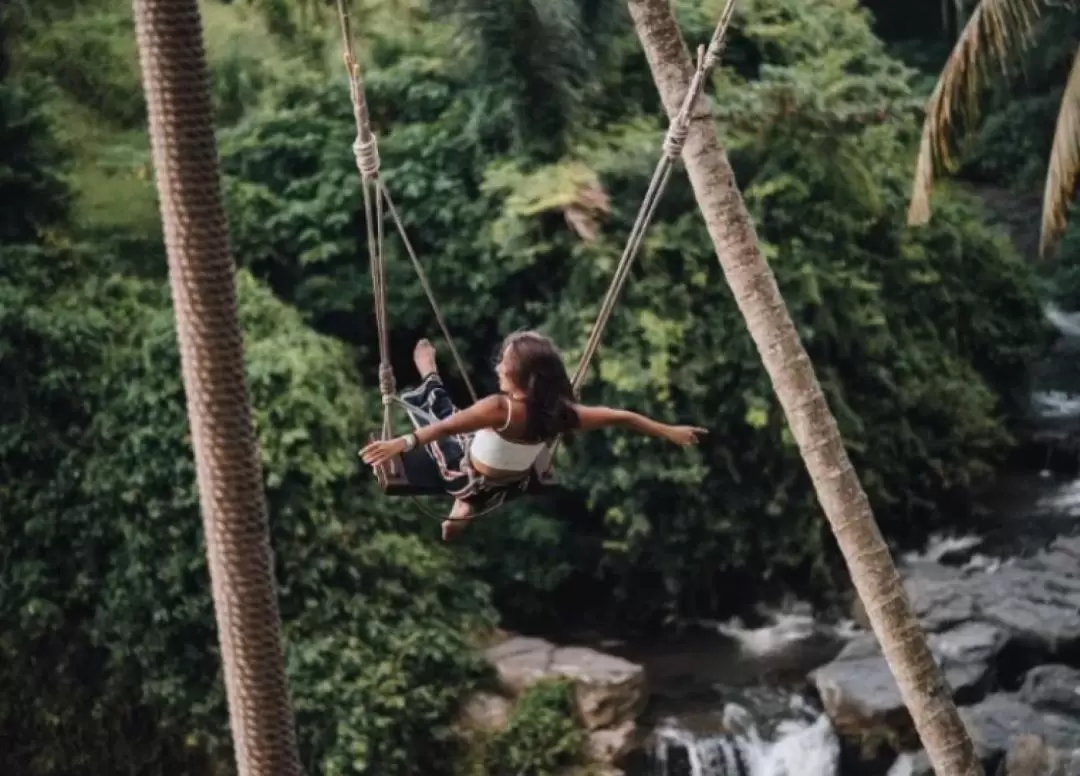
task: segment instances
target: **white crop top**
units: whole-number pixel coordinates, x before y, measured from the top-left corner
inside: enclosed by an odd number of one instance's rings
[[[513,417],[513,401],[507,397],[507,420],[498,431],[489,428],[481,429],[475,433],[469,451],[470,457],[477,462],[492,469],[511,472],[524,472],[530,469],[545,446],[544,442],[532,444],[510,441],[501,436],[499,432],[504,431],[509,427]]]

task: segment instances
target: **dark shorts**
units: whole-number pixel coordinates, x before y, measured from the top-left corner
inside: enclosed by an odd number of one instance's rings
[[[440,477],[448,494],[471,505],[477,511],[494,509],[525,492],[531,472],[520,480],[508,482],[490,480],[475,470],[469,461],[468,452],[473,437],[472,433],[450,436],[425,446],[425,450],[437,466]],[[446,419],[458,411],[436,372],[426,377],[418,387],[401,395],[401,399],[408,404],[439,420]],[[410,418],[417,428],[431,424],[430,419],[418,413],[409,413]]]

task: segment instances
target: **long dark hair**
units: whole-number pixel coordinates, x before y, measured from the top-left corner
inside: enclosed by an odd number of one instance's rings
[[[575,400],[571,382],[561,355],[552,340],[534,331],[523,331],[512,334],[505,339],[500,351],[504,358],[508,356],[508,374],[514,385],[524,392],[527,412],[525,433],[529,440],[548,440],[579,427],[579,419],[574,408]]]

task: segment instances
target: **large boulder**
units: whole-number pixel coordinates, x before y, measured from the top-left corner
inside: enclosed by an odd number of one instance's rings
[[[999,771],[1000,776],[1080,776],[1080,750],[1066,751],[1049,746],[1042,737],[1032,734],[1026,734],[1015,739],[1006,754]]]
[[[970,620],[981,620],[1002,627],[1017,645],[1053,655],[1071,651],[1080,647],[1080,537],[1060,537],[1048,548],[1029,558],[1014,560],[990,569],[949,567],[937,564],[916,564],[905,570],[905,585],[911,604],[924,626],[931,631],[941,631]]]
[[[1070,751],[1080,745],[1080,721],[1052,712],[1040,711],[1027,704],[1017,695],[1005,693],[993,693],[976,705],[961,709],[961,714],[971,734],[981,759],[988,765],[999,761],[1025,735],[1037,735],[1050,748]]]
[[[1049,664],[1035,667],[1028,672],[1019,693],[1022,700],[1041,711],[1057,712],[1080,718],[1080,671],[1065,665]]]
[[[620,725],[629,720],[634,720],[643,708],[646,700],[646,684],[644,667],[621,658],[584,647],[559,647],[543,639],[516,636],[485,650],[485,656],[494,667],[504,691],[515,697],[538,682],[547,679],[564,679],[572,682],[576,701],[584,726],[591,731]]]
[[[993,693],[974,706],[961,708],[960,712],[988,776],[1080,776],[1080,720],[1036,709],[1023,701],[1017,694]],[[888,776],[933,776],[933,771],[924,751],[903,754],[890,771]]]
[[[637,719],[647,700],[645,671],[643,667],[619,657],[588,648],[572,646],[561,647],[541,638],[513,636],[486,649],[484,655],[495,669],[503,693],[514,699],[539,682],[553,678],[571,682],[578,715],[588,734],[587,751],[590,761],[600,766],[603,773],[621,773],[615,766],[640,748],[642,744]],[[510,708],[492,700],[501,697],[478,694],[466,706],[466,714],[478,720],[501,719],[504,727]]]
[[[835,659],[811,674],[825,710],[839,734],[862,741],[875,740],[900,746],[912,740],[914,731],[896,683],[873,634],[862,634],[851,641]],[[968,622],[929,637],[931,650],[958,700],[974,700],[986,693],[993,686],[995,671],[994,661],[1004,641],[1002,629],[985,623]]]

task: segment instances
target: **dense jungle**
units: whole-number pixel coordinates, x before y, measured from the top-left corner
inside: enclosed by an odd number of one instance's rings
[[[847,611],[851,584],[763,366],[723,276],[690,187],[677,168],[583,390],[583,399],[708,428],[701,445],[688,450],[615,430],[570,438],[557,456],[558,488],[479,520],[452,543],[411,499],[385,496],[356,454],[381,421],[372,289],[353,143],[356,133],[333,6],[308,0],[201,0],[249,386],[265,481],[292,699],[304,768],[311,774],[552,774],[587,763],[586,738],[567,683],[543,683],[526,693],[500,731],[464,742],[454,723],[463,700],[495,680],[480,648],[500,630],[566,640],[585,632],[622,640],[663,639],[692,623],[748,616],[757,604],[798,598],[821,612]],[[0,11],[0,772],[14,774],[224,774],[234,767],[131,5],[127,0],[9,0]],[[962,128],[955,168],[935,181],[932,220],[910,227],[906,218],[927,98],[974,3],[913,0],[742,0],[706,97],[766,252],[885,536],[898,554],[923,546],[932,534],[978,531],[987,523],[989,489],[1024,462],[1032,378],[1056,338],[1045,310],[1080,308],[1080,230],[1070,227],[1050,257],[1035,250],[1047,161],[1080,27],[1071,3],[1044,4],[1031,47],[1016,46],[1010,69],[989,71],[979,118]],[[659,156],[667,121],[625,4],[608,0],[354,0],[356,37],[385,178],[478,388],[494,391],[493,357],[505,333],[535,327],[556,339],[571,364],[580,354]],[[456,399],[467,400],[402,244],[387,237],[389,326],[399,384],[414,382],[412,343],[431,336]],[[686,42],[705,43],[723,3],[719,0],[672,0]]]

